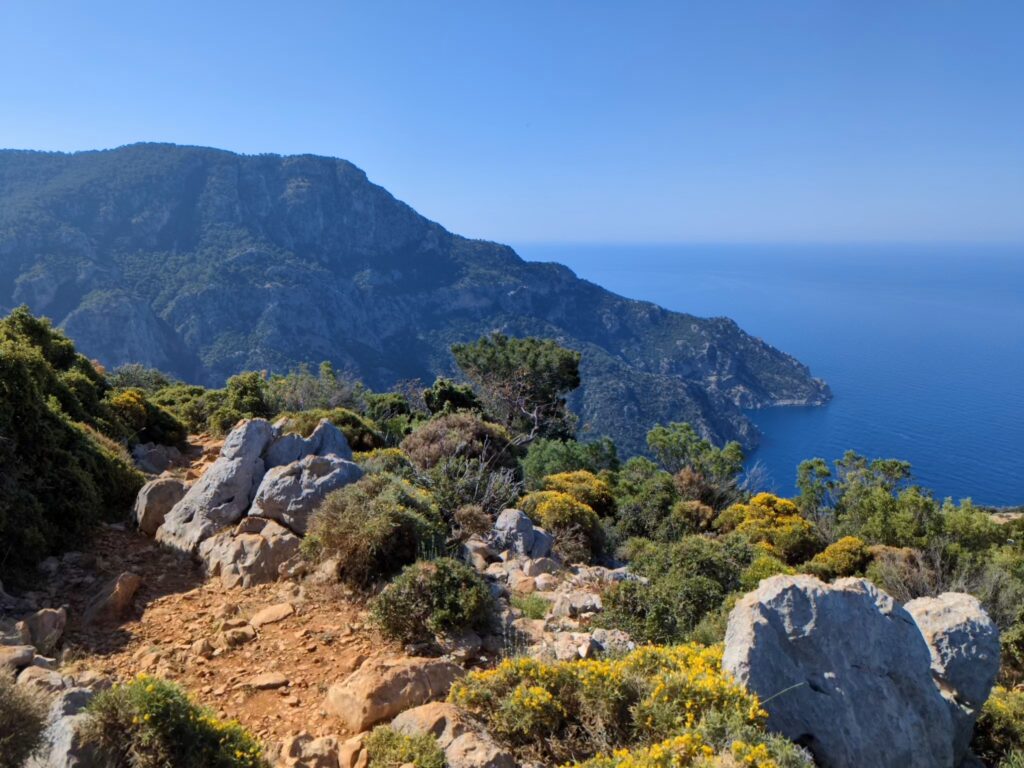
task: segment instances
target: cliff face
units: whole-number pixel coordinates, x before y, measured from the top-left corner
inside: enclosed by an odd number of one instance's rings
[[[523,262],[509,247],[452,235],[368,181],[364,173],[347,161],[313,156],[241,156],[218,150],[167,145],[134,145],[115,150],[69,154],[0,151],[0,310],[23,303],[61,323],[83,352],[111,366],[131,361],[157,366],[188,380],[217,385],[242,369],[283,370],[302,362],[329,360],[379,389],[411,377],[428,381],[453,369],[448,345],[492,331],[548,336],[583,352],[583,388],[573,397],[584,434],[611,434],[626,451],[640,448],[646,430],[658,421],[689,420],[710,437],[755,443],[757,433],[740,409],[783,403],[818,404],[829,398],[828,387],[793,358],[748,335],[726,318],[703,319],[626,299],[580,279],[562,265]]]

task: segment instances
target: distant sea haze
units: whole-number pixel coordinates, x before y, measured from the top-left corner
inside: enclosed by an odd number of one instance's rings
[[[777,492],[794,492],[796,465],[803,459],[818,456],[831,462],[849,448],[870,457],[900,458],[912,462],[916,481],[940,497],[971,498],[977,503],[999,506],[1024,504],[1024,246],[729,246],[525,244],[516,249],[527,260],[562,262],[583,277],[621,294],[701,316],[729,316],[747,331],[798,358],[832,386],[834,401],[821,408],[772,408],[751,414],[764,435],[760,447],[749,459],[763,463]]]

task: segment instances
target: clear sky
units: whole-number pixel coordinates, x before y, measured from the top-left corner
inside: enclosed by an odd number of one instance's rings
[[[315,153],[348,158],[399,197],[455,232],[504,241],[1024,241],[1024,2],[1020,0],[620,0],[515,0],[317,1],[0,0],[0,147],[66,150],[112,147],[141,140],[210,145],[242,152]]]

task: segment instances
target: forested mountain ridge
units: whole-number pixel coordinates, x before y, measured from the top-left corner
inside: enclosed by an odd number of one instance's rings
[[[577,277],[562,265],[525,262],[508,246],[458,237],[413,211],[344,160],[311,156],[243,156],[215,149],[142,143],[113,150],[69,154],[0,150],[0,312],[22,303],[60,323],[84,353],[110,366],[132,361],[158,367],[191,381],[217,385],[242,369],[283,369],[327,359],[378,389],[411,377],[427,380],[454,369],[449,346],[490,331],[550,337],[582,353],[582,386],[572,399],[584,434],[610,434],[628,454],[640,448],[647,429],[657,422],[690,421],[709,438],[754,444],[757,432],[740,409],[778,404],[819,404],[829,399],[828,387],[792,357],[745,333],[730,319],[694,317],[616,295]]]

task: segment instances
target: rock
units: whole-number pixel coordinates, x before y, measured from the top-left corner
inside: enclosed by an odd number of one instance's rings
[[[331,736],[315,738],[307,732],[285,740],[281,746],[280,755],[277,765],[292,768],[338,768],[338,738]]]
[[[221,637],[224,645],[228,647],[236,647],[255,640],[257,636],[254,628],[248,625],[242,627],[227,629],[222,632]]]
[[[352,451],[343,432],[327,419],[322,419],[309,437],[305,438],[295,433],[285,433],[275,439],[266,452],[265,458],[267,469],[292,463],[306,456],[333,456],[350,461],[352,457]],[[279,433],[288,428],[288,421],[282,420],[274,425]]]
[[[569,661],[581,658],[590,658],[597,654],[598,647],[590,634],[582,632],[560,632],[555,635],[553,646],[554,657],[560,661]]]
[[[266,472],[258,488],[249,514],[276,520],[297,534],[305,535],[309,517],[328,493],[358,480],[362,475],[362,470],[355,463],[332,454],[328,456],[309,455],[285,465],[273,467]]]
[[[439,745],[444,751],[448,768],[515,768],[516,763],[512,756],[496,745],[490,738],[473,727],[457,708],[448,703],[434,702],[410,709],[398,715],[391,723],[391,727],[399,733],[411,736],[426,733],[435,737]]]
[[[12,670],[16,671],[29,666],[32,662],[35,655],[35,648],[30,645],[0,645],[0,666]]]
[[[548,557],[541,557],[528,560],[523,564],[523,571],[527,576],[534,577],[546,574],[554,574],[559,568],[559,563]]]
[[[591,633],[591,639],[598,645],[601,652],[616,655],[622,655],[636,649],[636,644],[631,638],[629,634],[621,630],[598,628]]]
[[[537,528],[526,514],[517,509],[506,509],[500,513],[489,536],[488,544],[495,551],[511,550],[517,554],[532,558],[545,557],[551,552],[552,539],[543,529]]]
[[[338,751],[338,762],[339,768],[367,768],[368,764],[368,754],[364,747],[365,738],[367,734],[363,733],[351,738],[342,743]]]
[[[168,512],[185,496],[187,489],[186,484],[177,478],[169,477],[161,477],[146,483],[138,493],[134,507],[133,514],[140,531],[150,536],[154,536],[159,528],[163,523]]]
[[[58,609],[42,609],[18,623],[18,628],[26,642],[34,646],[40,654],[46,655],[51,654],[55,651],[63,635],[67,622],[67,612],[63,607]]]
[[[554,575],[544,573],[535,577],[535,585],[537,590],[546,592],[551,591],[557,588],[559,581]]]
[[[508,584],[509,588],[513,593],[520,594],[530,594],[536,591],[537,587],[536,582],[534,579],[519,572],[515,572],[509,575]]]
[[[136,466],[144,472],[151,474],[159,474],[173,467],[179,467],[186,463],[180,451],[175,447],[152,443],[139,444],[134,446],[131,453]]]
[[[599,594],[591,592],[577,590],[558,594],[552,606],[552,615],[559,617],[567,617],[574,618],[587,613],[594,613],[603,611],[603,604]]]
[[[954,759],[958,762],[966,756],[977,718],[994,685],[1000,666],[1000,639],[998,629],[985,612],[976,597],[962,593],[945,593],[936,597],[917,598],[904,606],[919,628],[930,650],[932,674],[941,693],[949,705],[956,731],[954,738]]]
[[[119,620],[125,617],[131,608],[134,596],[142,582],[141,577],[132,572],[125,572],[103,585],[86,610],[84,618],[86,625],[95,621],[114,620]]]
[[[442,637],[438,640],[443,653],[457,660],[466,661],[477,658],[480,653],[483,643],[482,639],[476,632],[467,629],[455,635]]]
[[[260,690],[270,690],[284,687],[289,684],[289,680],[285,675],[275,672],[268,672],[256,676],[250,679],[247,683],[249,687]]]
[[[290,603],[286,602],[269,606],[259,611],[248,621],[254,627],[258,628],[265,625],[275,623],[281,621],[295,613],[295,607]]]
[[[210,576],[219,576],[223,584],[228,587],[241,586],[245,587],[277,580],[281,567],[298,554],[301,539],[276,522],[254,517],[247,517],[232,531],[224,531],[202,542],[198,554]]]
[[[488,569],[489,564],[496,560],[497,556],[484,540],[474,534],[469,537],[461,546],[461,555],[463,560],[471,565],[478,571],[484,571]]]
[[[83,744],[82,730],[87,720],[84,710],[95,694],[95,689],[83,687],[71,687],[57,693],[51,705],[48,715],[48,724],[44,735],[45,743],[43,752],[31,758],[25,768],[91,768],[97,764],[94,749]]]
[[[215,648],[208,638],[201,638],[192,643],[189,650],[194,655],[203,658],[210,658],[214,655]]]
[[[34,665],[30,665],[23,669],[16,679],[17,684],[47,693],[53,693],[63,689],[65,685],[65,680],[58,672]]]
[[[769,715],[767,727],[807,747],[822,768],[954,768],[952,715],[931,678],[929,649],[911,615],[887,595],[863,579],[840,579],[830,586],[811,576],[779,576],[763,580],[758,588],[741,599],[729,616],[722,667],[758,696]]]
[[[167,514],[156,535],[157,541],[189,553],[195,553],[201,543],[226,526],[236,523],[244,516],[250,505],[264,473],[264,463],[261,456],[275,434],[271,426],[265,419],[252,419],[240,423],[229,434],[218,458],[177,504]]]
[[[444,697],[452,684],[464,671],[450,662],[434,659],[408,658],[395,661],[366,663],[342,682],[331,686],[327,693],[326,708],[338,716],[349,731],[358,732],[392,718],[404,710]]]

